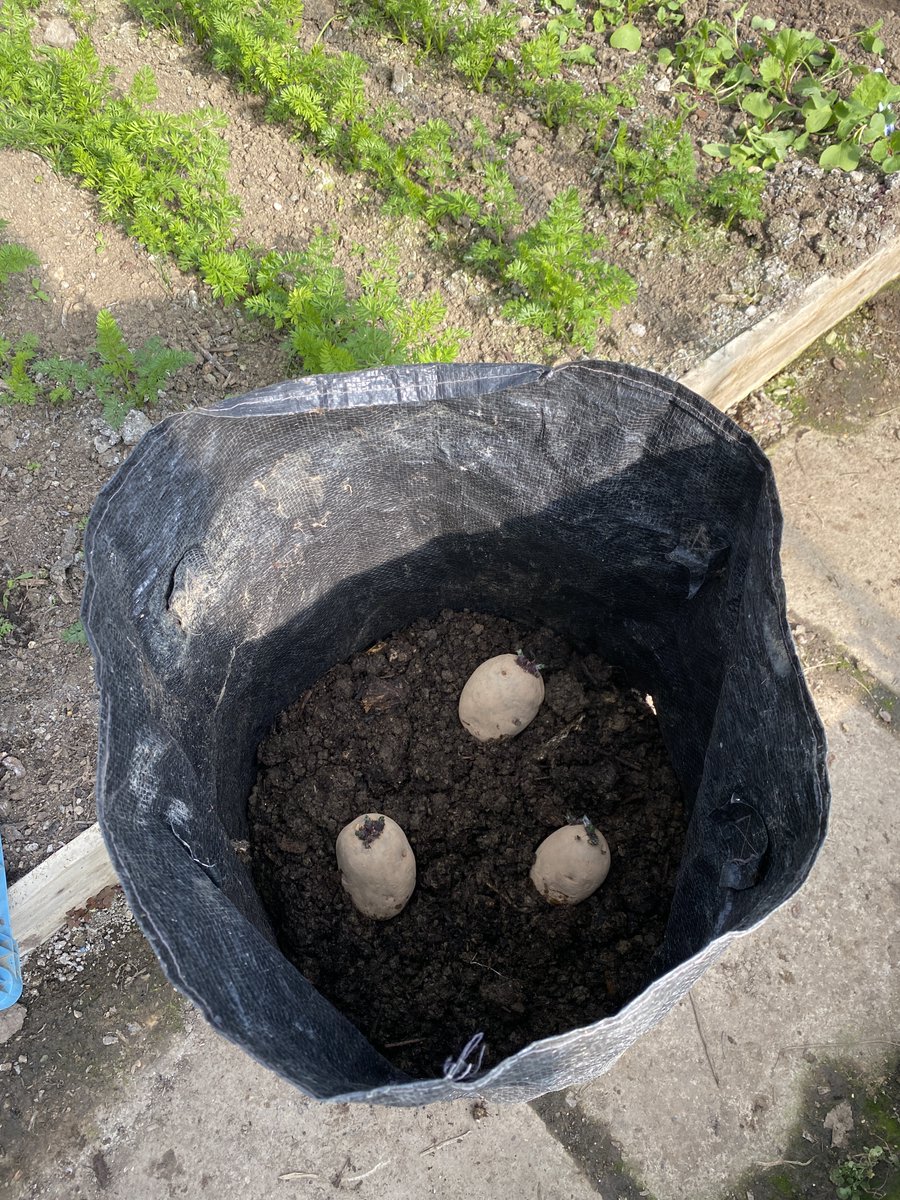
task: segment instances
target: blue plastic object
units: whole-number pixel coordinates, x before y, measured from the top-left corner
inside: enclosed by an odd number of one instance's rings
[[[17,944],[12,934],[2,848],[2,841],[0,841],[0,1010],[8,1008],[18,1000],[22,991],[22,978]]]

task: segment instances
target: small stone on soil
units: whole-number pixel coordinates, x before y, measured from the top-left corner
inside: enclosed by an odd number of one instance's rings
[[[0,1044],[5,1043],[22,1029],[27,1013],[27,1008],[21,1004],[15,1004],[0,1013]]]
[[[43,35],[43,40],[46,45],[60,49],[70,49],[75,46],[77,39],[76,31],[63,18],[53,18],[46,25]]]
[[[393,93],[399,95],[403,95],[413,83],[412,73],[402,65],[398,65],[393,68],[390,87]]]
[[[126,416],[121,427],[121,437],[126,445],[135,445],[152,427],[152,423],[145,414],[135,409],[131,409]]]

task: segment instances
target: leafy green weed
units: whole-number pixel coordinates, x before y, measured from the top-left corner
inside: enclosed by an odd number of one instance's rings
[[[82,620],[80,618],[74,622],[63,630],[60,636],[64,642],[73,645],[84,647],[88,644],[86,632],[84,628]]]
[[[598,322],[609,320],[615,310],[632,301],[636,294],[636,283],[630,275],[601,258],[605,240],[586,231],[583,208],[576,188],[559,193],[551,203],[547,216],[509,247],[484,239],[478,240],[471,253],[472,261],[493,271],[506,284],[518,292],[504,307],[505,314],[554,338],[569,339],[590,351],[595,345]]]
[[[43,396],[52,404],[71,401],[76,393],[83,395],[93,394],[102,402],[105,419],[114,427],[119,427],[129,408],[155,401],[171,374],[194,361],[193,355],[165,347],[157,337],[150,338],[134,351],[129,349],[113,316],[105,309],[97,315],[97,335],[94,352],[95,363],[91,365],[55,356],[43,359],[38,358],[38,338],[32,334],[24,335],[14,346],[0,338],[0,367],[7,372],[0,382],[0,400],[6,403],[32,405]]]
[[[0,243],[0,286],[4,285],[13,274],[24,272],[41,264],[37,255],[28,247],[14,242]],[[0,232],[8,226],[8,221],[0,219]]]
[[[478,192],[460,187],[455,160],[459,153],[446,122],[432,119],[405,140],[391,140],[385,132],[390,113],[365,110],[361,98],[361,63],[351,55],[327,54],[317,45],[310,53],[297,48],[290,28],[273,4],[243,4],[238,0],[151,0],[132,0],[139,12],[160,15],[160,4],[205,45],[210,61],[236,78],[240,86],[264,95],[270,117],[298,124],[298,132],[349,169],[365,172],[385,197],[389,212],[425,221],[435,243],[461,255],[503,287],[519,292],[533,282],[541,294],[531,297],[542,311],[561,306],[552,324],[558,329],[582,327],[583,317],[570,318],[565,307],[569,290],[579,292],[579,270],[574,257],[559,269],[560,279],[573,271],[567,285],[554,288],[541,281],[539,272],[527,271],[515,279],[510,266],[529,245],[529,232],[539,241],[544,234],[536,226],[517,237],[513,230],[523,214],[507,171],[496,157],[481,158],[470,173],[484,180]],[[509,7],[482,15],[473,0],[451,17],[449,8],[427,12],[421,4],[397,2],[388,14],[399,36],[441,43],[456,65],[477,88],[483,85],[498,45],[515,30]],[[241,252],[214,248],[199,264],[206,280],[221,299],[236,299],[249,289],[249,310],[273,317],[280,300],[269,295],[268,270]],[[343,329],[349,313],[367,311],[349,300],[350,309],[336,308],[341,324],[324,354],[330,359],[343,344],[347,362],[351,344],[364,348],[363,362],[368,362],[372,344],[383,344],[383,327],[348,340]],[[603,111],[584,108],[581,118],[607,122],[618,104],[628,103],[629,91],[624,87],[606,96]],[[441,15],[455,22],[453,35],[442,40],[427,22]],[[294,348],[308,346],[311,362],[322,361],[316,333],[309,339],[291,337]],[[505,312],[534,324],[532,311],[511,301]],[[597,308],[602,309],[624,290],[607,287]],[[334,283],[323,275],[321,292],[314,286],[310,293],[313,303]],[[472,253],[471,228],[483,232],[478,253]],[[432,349],[453,343],[454,338],[424,341]],[[317,248],[310,249],[310,261],[325,271]],[[411,306],[410,327],[417,328],[416,306]]]
[[[172,254],[182,269],[197,269],[217,297],[228,302],[258,299],[261,254],[233,245],[240,206],[226,186],[227,146],[219,135],[225,119],[209,110],[175,115],[149,108],[157,92],[151,71],[141,68],[127,93],[116,92],[111,69],[103,67],[86,38],[68,52],[32,45],[28,4],[22,0],[0,0],[0,145],[28,149],[39,154],[95,192],[104,213],[155,255]],[[210,43],[211,53],[247,87],[267,94],[271,119],[289,118],[330,144],[347,135],[362,106],[361,61],[350,56],[327,56],[320,47],[301,53],[292,37],[299,6],[289,0],[275,0],[248,19],[240,2],[225,1],[178,7],[179,20],[193,20],[192,30]],[[43,364],[54,384],[53,399],[93,387],[113,418],[121,415],[116,405],[141,402],[153,393],[154,379],[175,368],[174,352],[148,342],[126,363],[111,325],[98,325],[98,367],[49,360]],[[4,394],[15,402],[32,403],[37,396],[28,368],[36,350],[27,340],[5,350]],[[331,339],[337,344],[383,344],[383,328],[349,331],[348,320],[366,320],[364,306],[343,312]],[[414,306],[405,314],[398,295],[393,327],[414,332],[422,327],[422,312]],[[412,150],[424,173],[438,169],[434,157],[425,162],[426,147]],[[457,341],[450,336],[422,342],[442,354]],[[164,0],[153,0],[153,15],[159,20],[176,9]],[[409,340],[404,335],[390,352],[394,357]],[[324,301],[318,312],[319,329],[328,311]],[[352,365],[369,365],[369,357]]]
[[[38,389],[31,376],[30,367],[38,352],[38,337],[33,334],[24,334],[14,345],[0,334],[0,403],[33,405],[37,399]]]
[[[897,115],[900,110],[900,86],[890,82],[881,70],[872,71],[844,59],[835,46],[806,31],[778,26],[773,18],[753,17],[748,26],[744,24],[745,4],[727,21],[701,19],[672,49],[660,52],[660,63],[677,68],[680,82],[742,111],[744,120],[733,142],[708,144],[703,148],[714,157],[728,159],[734,167],[753,165],[768,170],[792,153],[816,152],[821,167],[854,170],[866,156],[887,174],[900,169],[900,132],[897,128]],[[862,45],[874,54],[881,43],[873,27],[858,34]],[[857,80],[851,89],[845,81]]]
[[[245,303],[249,311],[272,320],[277,328],[287,330],[292,357],[310,372],[334,372],[388,363],[450,361],[458,354],[461,332],[452,330],[434,334],[444,317],[444,306],[436,294],[406,306],[400,296],[393,264],[388,260],[379,261],[359,272],[360,295],[350,298],[344,272],[334,264],[334,241],[326,235],[317,235],[304,253],[269,253],[256,265],[255,292]]]
[[[876,1145],[864,1149],[859,1153],[847,1158],[830,1172],[829,1179],[835,1185],[837,1200],[866,1200],[884,1195],[881,1177],[885,1168],[900,1166],[900,1153],[886,1146]]]
[[[651,118],[638,130],[629,130],[623,121],[610,148],[609,156],[615,169],[610,183],[625,207],[641,212],[651,205],[686,231],[700,215],[720,218],[728,229],[738,217],[743,220],[761,219],[763,212],[761,199],[766,177],[743,166],[722,170],[704,185],[698,177],[697,158],[692,140],[683,127],[687,110],[685,106],[675,119]]]

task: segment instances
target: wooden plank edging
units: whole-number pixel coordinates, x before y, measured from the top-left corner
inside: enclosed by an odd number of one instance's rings
[[[751,329],[741,334],[712,354],[704,363],[685,374],[679,381],[723,410],[730,408],[759,388],[884,286],[900,276],[900,238],[895,238],[847,275],[838,278],[823,276],[808,287],[788,309],[781,309],[765,317]]]
[[[57,932],[73,909],[81,908],[104,888],[118,881],[98,826],[96,822],[9,887],[10,918],[12,929],[22,959]]]

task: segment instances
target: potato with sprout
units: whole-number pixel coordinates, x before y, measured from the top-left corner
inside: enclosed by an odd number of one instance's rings
[[[401,912],[413,893],[416,881],[416,863],[412,849],[401,827],[385,814],[370,813],[359,816],[340,831],[336,843],[336,854],[344,889],[349,893],[354,905],[363,915],[378,920],[388,920]]]
[[[610,865],[610,851],[605,839],[586,816],[580,823],[558,829],[548,836],[537,849],[529,876],[537,890],[551,905],[570,905],[580,903],[594,893],[606,879]]]
[[[459,700],[459,719],[470,734],[481,742],[512,737],[523,731],[537,714],[544,697],[544,685],[539,665],[529,660],[519,650],[518,654],[506,653],[487,659],[471,674],[463,688]]]

